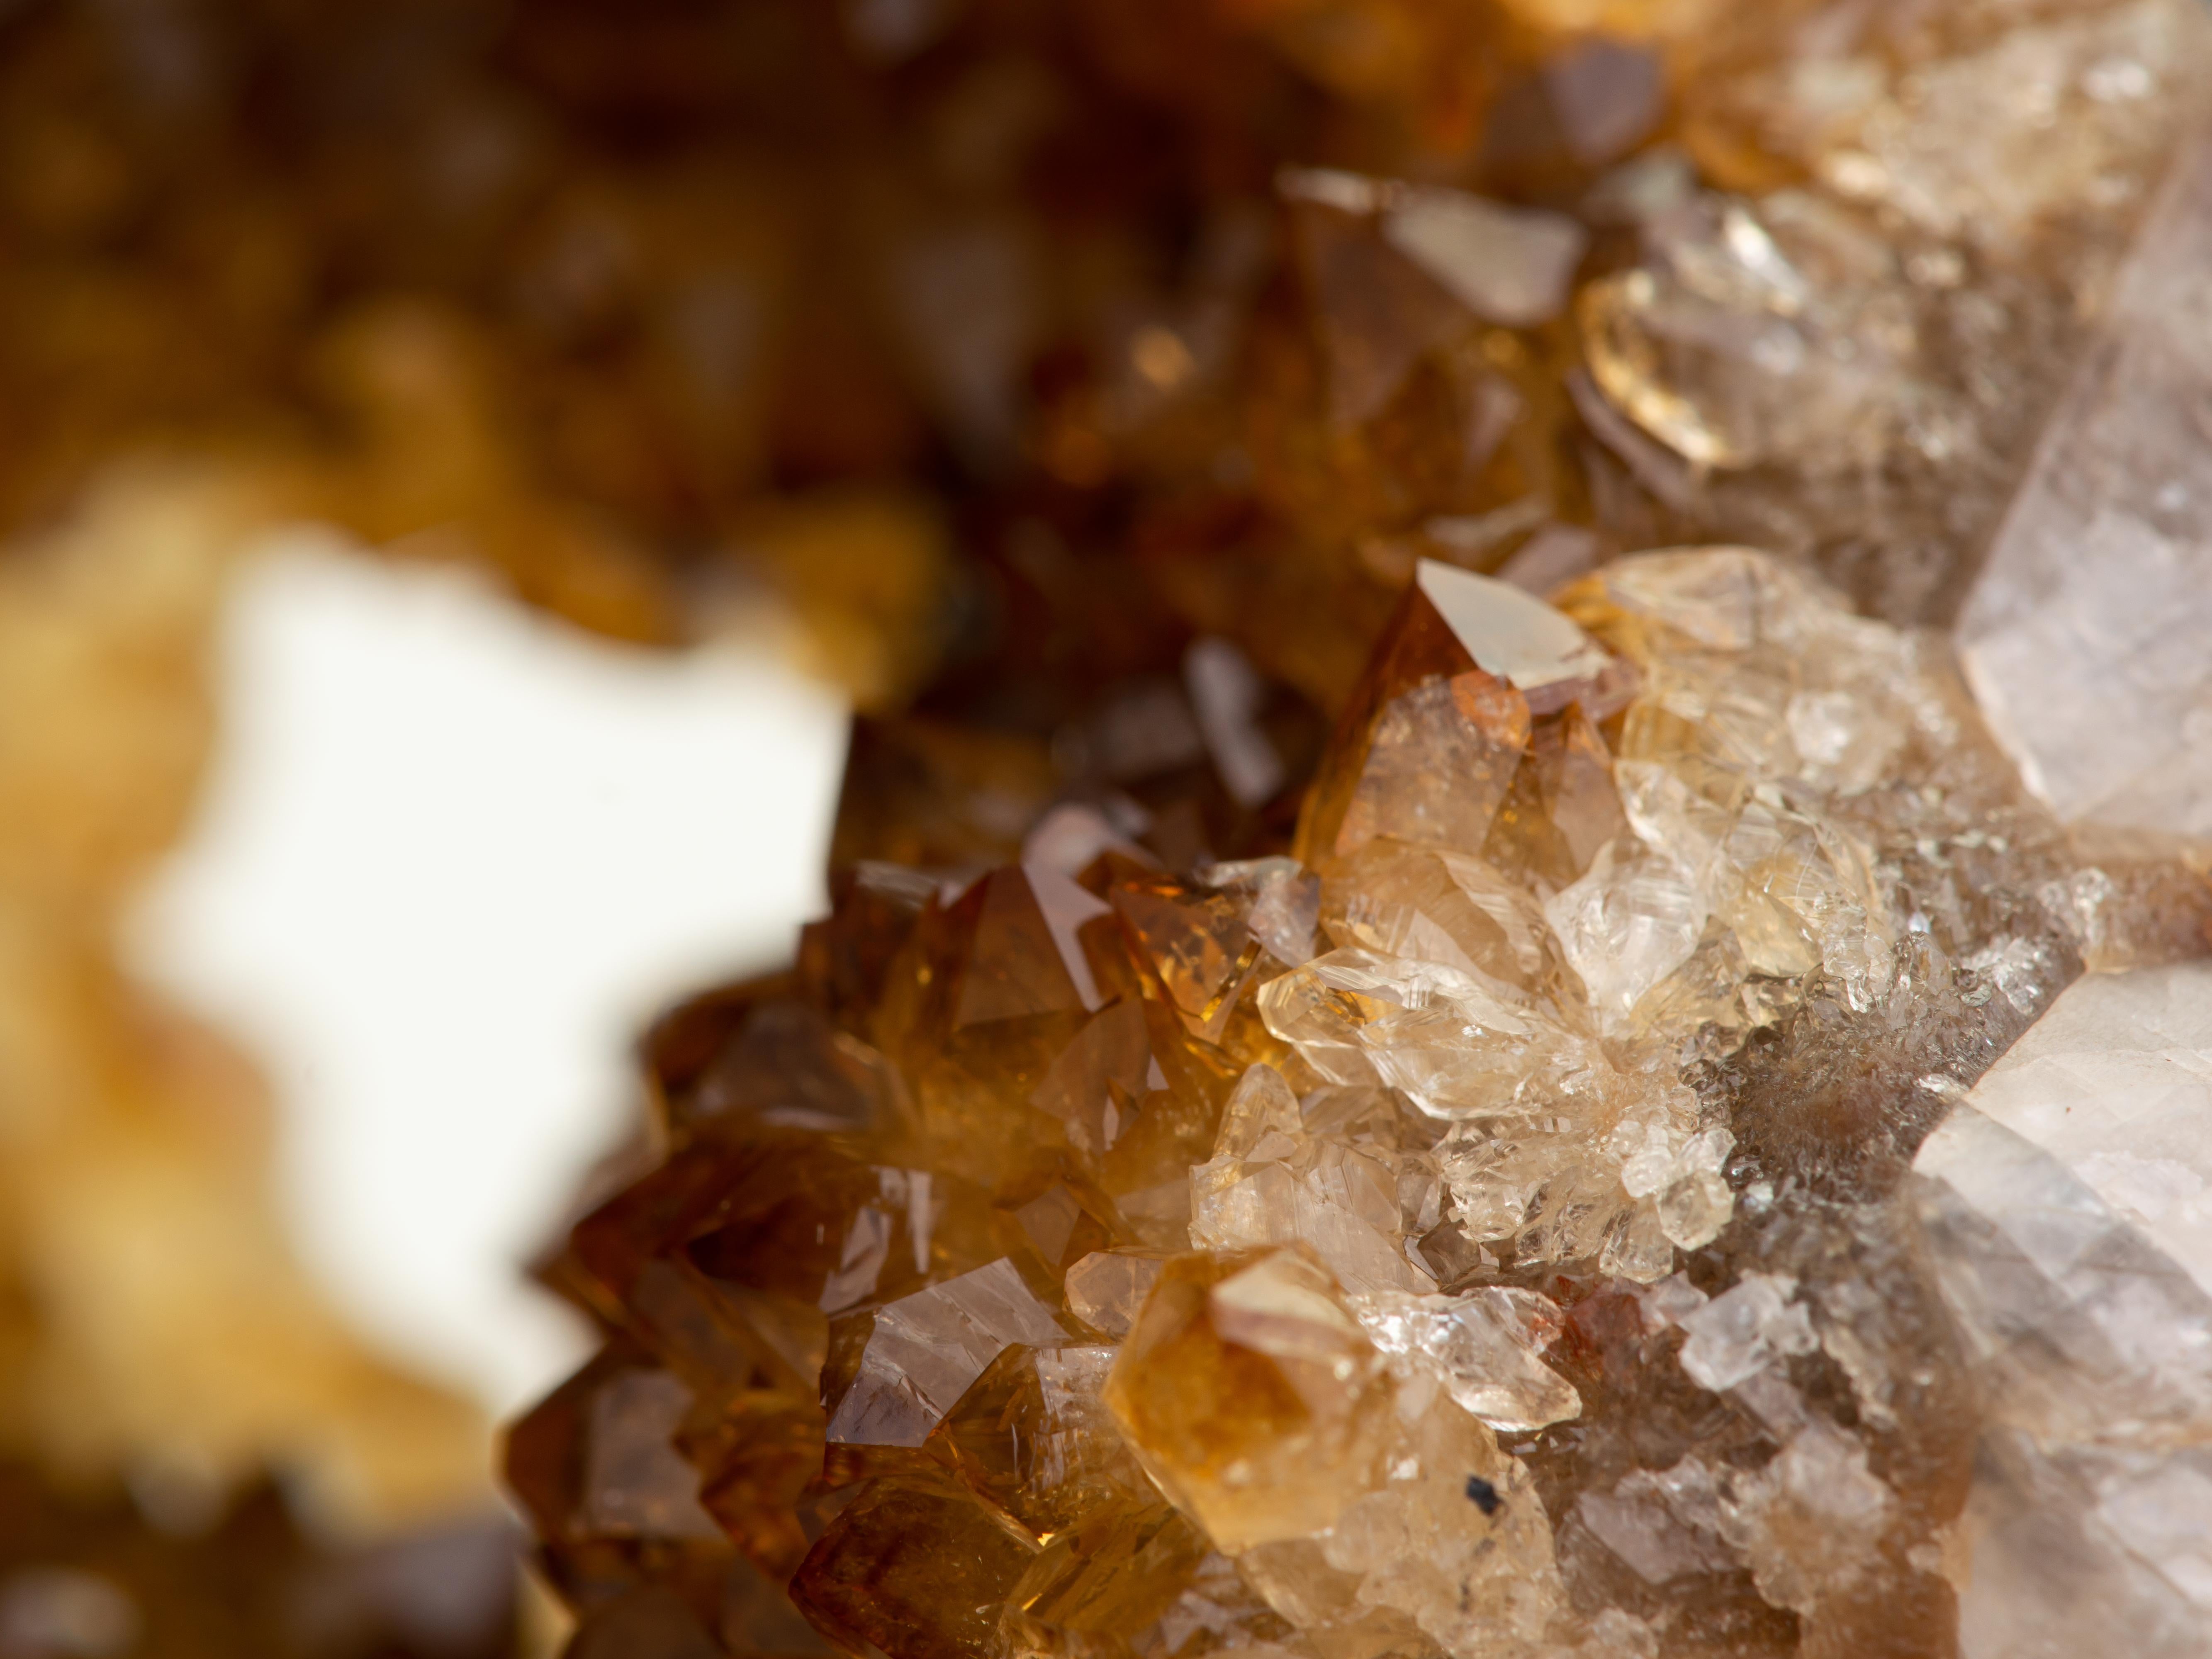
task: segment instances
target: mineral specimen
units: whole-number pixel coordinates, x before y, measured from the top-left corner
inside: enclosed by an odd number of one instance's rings
[[[459,548],[587,626],[648,639],[771,633],[862,701],[833,856],[837,902],[784,975],[687,1005],[648,1043],[656,1155],[545,1269],[608,1332],[605,1352],[511,1433],[508,1469],[588,1659],[610,1654],[981,1656],[1915,1655],[2203,1650],[2190,1419],[2197,1291],[2162,1227],[2193,1224],[2155,1113],[2087,1151],[1958,1102],[2075,977],[2204,954],[2201,830],[2201,162],[2172,166],[2212,84],[2212,32],[2197,0],[1076,0],[553,4],[26,6],[2,19],[0,518],[36,521],[116,451],[152,441],[215,453],[267,493],[414,551]],[[149,1316],[201,1376],[247,1355]],[[100,838],[25,805],[64,865]],[[51,914],[29,863],[12,940]],[[9,1191],[60,1192],[26,1158]]]
[[[2203,172],[2186,129],[2212,77],[2212,23],[2184,0],[1667,6],[1519,0],[1478,48],[1479,10],[1346,2],[1099,21],[1101,72],[1241,155],[1273,80],[1219,72],[1249,48],[1296,69],[1332,121],[1267,154],[1250,196],[1194,210],[1146,293],[1048,375],[1027,416],[975,400],[957,447],[974,463],[1012,419],[1057,489],[1110,495],[1116,517],[1010,534],[1005,566],[1071,640],[1124,638],[1139,586],[1183,628],[1067,705],[1024,647],[952,676],[920,717],[860,729],[834,857],[839,899],[785,973],[678,1009],[647,1042],[662,1161],[580,1225],[549,1276],[608,1326],[606,1354],[513,1431],[508,1467],[588,1652],[649,1595],[682,1617],[651,1650],[1068,1659],[1907,1656],[2212,1652],[2203,1528],[2196,1075],[2212,895],[2194,835],[2195,535],[2187,419],[2212,386],[2191,323]],[[594,1486],[632,1397],[664,1401],[652,1508]],[[970,329],[1022,258],[976,224],[933,327]],[[1085,586],[1074,544],[1126,550],[1127,578]],[[1280,718],[1293,699],[1331,713],[1326,740]]]
[[[668,1161],[580,1225],[555,1276],[621,1332],[608,1355],[515,1431],[510,1464],[564,1591],[591,1609],[648,1580],[682,1588],[696,1628],[739,1650],[764,1640],[727,1617],[726,1584],[768,1577],[830,1644],[894,1655],[1187,1654],[1248,1646],[1315,1654],[2006,1653],[2013,1628],[1962,1563],[2016,1575],[2059,1491],[2118,1494],[2083,1591],[2164,1630],[2172,1611],[2094,1565],[2185,1534],[2193,1465],[2169,1452],[2191,1402],[2196,1287],[2178,1270],[2125,1295],[2096,1290],[2157,1249],[2062,1195],[2066,1172],[1984,1146],[2027,1079],[2051,1079],[2028,1112],[2130,1203],[2187,1204],[2194,1098],[2138,1085],[2142,1109],[2064,1128],[2042,1099],[2102,1097],[2075,1047],[2132,1045],[2134,1077],[2196,1040],[2201,973],[2171,969],[2143,1014],[2062,998],[2015,1069],[1974,1080],[2083,966],[2155,957],[2212,908],[2186,871],[2092,865],[2021,789],[1956,679],[1942,639],[1860,618],[1796,566],[1748,549],[1704,547],[1621,557],[1542,605],[1513,586],[1421,563],[1317,770],[1291,859],[1171,872],[1112,833],[1039,835],[1038,852],[1086,849],[1074,877],[1043,861],[923,882],[862,872],[786,975],[672,1015],[651,1044]],[[611,1413],[655,1378],[668,1509],[599,1492]],[[2124,1382],[2161,1428],[2141,1446],[2087,1420]],[[2148,891],[2186,907],[2162,932],[2133,915]]]

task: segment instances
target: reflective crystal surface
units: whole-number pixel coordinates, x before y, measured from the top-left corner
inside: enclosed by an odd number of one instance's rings
[[[2212,1412],[2212,1244],[2201,1200],[2212,1148],[2212,975],[2200,963],[2087,978],[2059,997],[2046,1016],[1975,1086],[1922,1148],[1915,1164],[1918,1204],[1943,1293],[1960,1328],[1966,1359],[1992,1401],[1960,1528],[1961,1646],[1969,1654],[2052,1651],[2120,1632],[2147,1653],[2202,1651],[2209,1601],[2202,1543],[2212,1524],[2212,1485],[2200,1445]],[[2054,1546],[2064,1552],[2063,1577],[2045,1577]]]

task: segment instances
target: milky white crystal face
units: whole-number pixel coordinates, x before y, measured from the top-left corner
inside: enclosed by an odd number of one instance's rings
[[[1526,694],[1550,685],[1596,677],[1606,670],[1605,654],[1564,615],[1511,584],[1431,561],[1423,561],[1415,580],[1480,665]]]
[[[2153,1242],[2209,1293],[2212,1293],[2212,963],[2084,977],[2062,994],[2038,1023],[1987,1073],[1968,1096],[1970,1108],[2046,1152],[2121,1218]],[[1958,1172],[1956,1151],[1948,1140],[1936,1139],[1922,1153],[1921,1169]]]
[[[1551,320],[1563,312],[1574,272],[1589,240],[1581,224],[1559,213],[1510,208],[1451,189],[1417,187],[1403,190],[1382,222],[1384,239],[1455,295],[1480,317],[1507,325],[1523,326]]]
[[[2026,782],[2064,818],[2192,836],[2212,832],[2212,477],[2199,412],[2212,386],[2212,288],[2202,277],[2212,260],[2212,142],[2183,159],[2111,307],[2108,348],[2092,355],[2051,424],[1960,619],[1961,663],[1993,731],[2020,765]]]
[[[1004,1259],[895,1301],[878,1313],[855,1381],[830,1422],[827,1433],[832,1442],[919,1446],[963,1393],[1006,1347],[1017,1343],[1041,1346],[1065,1340],[1066,1334],[1050,1311],[1030,1293],[1010,1261]]]
[[[1961,1650],[1970,1656],[2106,1650],[2176,1656],[2203,1654],[2212,1581],[2201,1540],[2212,1534],[2212,1488],[2198,1449],[2212,1429],[2212,1238],[2203,1194],[2212,1171],[2212,964],[2200,963],[2083,978],[2064,993],[1921,1148],[1920,1218],[1937,1279],[1993,1409],[1962,1531]]]

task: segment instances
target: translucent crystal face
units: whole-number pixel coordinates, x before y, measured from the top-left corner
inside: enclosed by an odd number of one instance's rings
[[[1911,303],[1893,257],[1871,230],[1832,207],[1785,192],[1753,207],[1716,200],[1689,204],[1645,228],[1656,262],[1593,284],[1583,292],[1580,314],[1592,376],[1607,396],[1654,437],[1692,462],[1735,469],[1776,460],[1823,470],[1873,459],[1890,439],[1911,394],[1918,343]]]

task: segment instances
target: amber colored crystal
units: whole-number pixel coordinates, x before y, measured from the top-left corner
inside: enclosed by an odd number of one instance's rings
[[[1559,615],[1508,586],[1425,560],[1416,568],[1400,608],[1340,723],[1338,734],[1301,817],[1297,848],[1304,860],[1323,868],[1380,836],[1474,852],[1480,849],[1509,797],[1531,739],[1531,720],[1580,702],[1609,713],[1623,700],[1624,672]],[[1603,826],[1573,794],[1595,792],[1586,774],[1593,735],[1585,732],[1576,747],[1548,740],[1530,785],[1565,806],[1581,843],[1592,850]]]
[[[1143,961],[1193,1036],[1219,1043],[1243,993],[1259,963],[1263,947],[1247,927],[1239,906],[1229,896],[1197,891],[1170,881],[1117,883],[1110,897],[1114,909],[1140,947]]]
[[[0,1169],[0,1421],[120,1468],[160,1430],[229,1467],[311,1443],[325,1417],[258,1355],[338,1352],[289,1291],[156,1328],[119,1272],[49,1319],[52,1241],[75,1236],[132,1102],[232,1098],[165,1088],[97,943],[128,877],[180,810],[201,736],[190,695],[226,554],[261,524],[303,514],[495,571],[531,603],[624,638],[769,641],[858,700],[823,916],[785,970],[672,1011],[643,1045],[652,1138],[542,1273],[598,1323],[602,1355],[511,1430],[507,1468],[585,1659],[619,1654],[1278,1659],[1720,1659],[1992,1651],[2056,1583],[2085,1629],[2198,1632],[2197,1470],[2165,1447],[2030,1446],[1960,1337],[1996,1320],[2003,1367],[2075,1352],[2031,1273],[1990,1273],[1966,1213],[1933,1208],[1915,1149],[2075,975],[2201,954],[2212,902],[2195,854],[2080,831],[2025,792],[1936,634],[2054,489],[2096,534],[2048,540],[2067,604],[2039,599],[2012,692],[2196,684],[2188,633],[2073,544],[2187,574],[2199,467],[2180,418],[2119,449],[2068,441],[2199,391],[2179,195],[2160,179],[2212,78],[2212,33],[2196,0],[1843,6],[1816,0],[1085,0],[1064,7],[768,0],[742,6],[538,4],[426,28],[413,7],[19,7],[0,68],[0,526],[53,523],[106,458],[157,436],[240,492],[106,515],[6,556],[0,783],[10,1006],[95,1009],[48,1046],[0,1021],[1,1097],[70,1127]],[[2091,1173],[2173,1214],[2187,1182],[2116,1136]],[[212,1432],[170,1376],[255,1380]]]
[[[1408,587],[1380,647],[1341,716],[1330,760],[1316,781],[1301,817],[1297,854],[1310,866],[1349,854],[1382,830],[1380,814],[1396,802],[1384,796],[1393,766],[1417,773],[1425,737],[1456,738],[1479,771],[1470,784],[1460,821],[1484,832],[1509,781],[1526,738],[1524,709],[1516,734],[1511,690],[1484,673],[1425,591],[1419,584]],[[1436,779],[1442,809],[1453,805],[1451,776]],[[1408,776],[1400,781],[1401,793],[1413,794],[1418,780]],[[1410,827],[1419,826],[1421,803],[1416,795]],[[1389,722],[1394,708],[1401,712],[1396,730]],[[1405,746],[1399,757],[1389,752],[1393,740]]]
[[[2203,948],[2159,904],[2205,914],[2203,878],[2148,858],[2091,866],[2021,795],[1925,638],[1853,616],[1798,564],[1716,547],[1613,559],[1547,605],[1510,585],[1426,563],[1368,679],[1391,693],[1322,763],[1374,829],[1310,867],[1278,854],[1169,872],[1099,804],[1063,800],[1025,842],[1027,861],[938,877],[856,866],[788,972],[686,1004],[647,1042],[666,1150],[577,1226],[549,1276],[617,1331],[600,1360],[514,1430],[509,1465],[555,1582],[599,1634],[653,1620],[650,1640],[747,1645],[722,1610],[739,1590],[855,1650],[1146,1659],[1254,1648],[1338,1654],[1632,1654],[1954,1651],[1947,1540],[1968,1501],[2005,1503],[2027,1466],[1982,1410],[1909,1226],[1905,1151],[2082,963]],[[1455,818],[1467,732],[1389,709],[1420,690],[1490,696],[1516,715],[1482,812]]]
[[[741,1553],[774,1582],[781,1583],[803,1553],[809,1540],[796,1516],[797,1506],[819,1473],[824,1449],[819,1407],[809,1399],[776,1391],[755,1389],[685,1425],[679,1449],[702,1472],[696,1499]]]
[[[1018,852],[1024,833],[1051,799],[1056,781],[1045,746],[1015,733],[981,732],[910,717],[903,719],[859,719],[854,725],[831,859],[834,866],[848,867],[867,860],[916,869],[1006,862]]]
[[[1565,886],[1586,871],[1601,849],[1627,825],[1612,778],[1611,755],[1604,738],[1577,702],[1556,715],[1534,722],[1528,747],[1485,844],[1485,854],[1498,866],[1559,886]]]
[[[780,1582],[805,1548],[771,1540],[763,1568],[750,1565],[699,1501],[700,1474],[678,1447],[679,1437],[696,1416],[696,1396],[682,1381],[634,1349],[617,1348],[597,1358],[508,1431],[505,1457],[507,1480],[531,1519],[545,1576],[581,1612],[602,1608],[652,1584],[673,1589],[711,1630],[731,1583],[750,1583],[765,1570]]]
[[[664,1587],[652,1586],[595,1610],[581,1620],[563,1650],[564,1659],[617,1659],[617,1656],[650,1656],[650,1659],[711,1659],[724,1650],[680,1596]]]
[[[1024,1529],[955,1483],[923,1478],[891,1478],[872,1482],[862,1488],[823,1532],[791,1581],[793,1601],[831,1638],[854,1650],[866,1644],[913,1659],[974,1659],[988,1652],[999,1611],[1038,1553],[1036,1540]]]
[[[1133,1654],[1150,1650],[1154,1639],[1173,1647],[1175,1636],[1201,1629],[1225,1646],[1239,1637],[1267,1638],[1287,1632],[1287,1626],[1243,1586],[1226,1559],[1212,1553],[1204,1534],[1176,1510],[1156,1502],[1125,1501],[1093,1509],[1079,1522],[1052,1537],[1010,1595],[1003,1638],[1011,1651],[1024,1655]],[[1161,1629],[1185,1600],[1194,1600],[1211,1616],[1191,1620],[1183,1630]]]
[[[1064,1530],[1103,1503],[1149,1492],[1144,1476],[1122,1446],[1102,1401],[1103,1386],[1116,1354],[1112,1346],[1068,1345],[1049,1347],[1008,1346],[976,1379],[933,1432],[928,1447],[970,1486],[1041,1538]]]
[[[1118,1250],[1093,1253],[1070,1265],[1065,1282],[1070,1312],[1103,1334],[1117,1341],[1127,1336],[1163,1267],[1159,1257],[1150,1254]]]
[[[1113,1243],[1128,1242],[1127,1231],[1110,1197],[1079,1176],[1053,1171],[1019,1185],[996,1201],[999,1236],[1018,1261],[1025,1254],[1030,1266],[1043,1283],[1058,1284],[1076,1261]]]
[[[1346,426],[1358,426],[1386,405],[1422,354],[1464,325],[1464,315],[1449,294],[1415,264],[1386,244],[1364,220],[1319,202],[1299,202],[1292,210],[1292,233],[1322,328],[1332,417]]]
[[[1226,1548],[1298,1535],[1325,1527],[1348,1502],[1379,1478],[1382,1423],[1391,1391],[1387,1374],[1324,1267],[1294,1250],[1249,1258],[1185,1257],[1167,1265],[1123,1347],[1106,1389],[1106,1401],[1146,1471]]]

